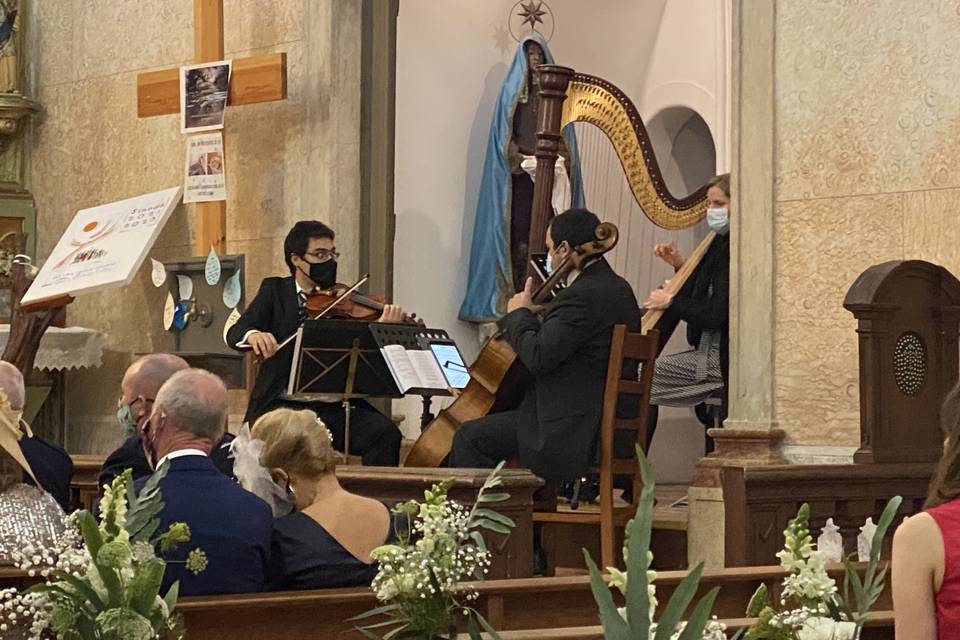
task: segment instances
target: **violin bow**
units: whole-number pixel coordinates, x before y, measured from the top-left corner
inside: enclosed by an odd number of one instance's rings
[[[353,293],[369,279],[369,273],[366,274],[352,286],[346,290],[313,319],[321,319],[334,307]],[[302,322],[299,328],[277,345],[277,351],[278,351],[294,340],[299,330],[303,326]]]

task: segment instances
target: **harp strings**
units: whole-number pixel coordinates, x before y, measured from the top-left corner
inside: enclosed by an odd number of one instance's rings
[[[659,286],[673,274],[672,269],[653,254],[653,246],[658,243],[675,242],[683,255],[689,255],[704,232],[698,227],[673,231],[659,228],[646,216],[634,197],[614,148],[602,130],[588,123],[573,123],[577,138],[581,173],[587,207],[599,216],[602,221],[614,223],[620,231],[620,242],[606,257],[612,267],[630,283],[641,303],[648,292]]]

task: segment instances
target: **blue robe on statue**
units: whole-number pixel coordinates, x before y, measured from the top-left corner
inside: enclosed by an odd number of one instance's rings
[[[486,153],[473,231],[467,290],[458,315],[461,320],[475,322],[495,321],[505,314],[507,302],[514,292],[511,258],[511,172],[508,161],[509,144],[513,133],[513,121],[518,102],[527,83],[528,67],[524,46],[527,41],[535,41],[542,48],[546,65],[555,63],[544,39],[534,31],[520,42],[496,102]],[[563,135],[570,153],[571,207],[584,207],[584,198],[575,135],[572,127],[567,127]]]

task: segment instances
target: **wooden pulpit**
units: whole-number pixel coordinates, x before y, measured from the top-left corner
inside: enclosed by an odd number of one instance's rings
[[[918,260],[888,262],[871,267],[861,274],[848,291],[843,306],[858,319],[861,444],[853,459],[858,463],[932,462],[939,459],[943,451],[943,439],[939,423],[940,409],[945,395],[958,381],[958,328],[960,321],[960,282],[944,267]]]

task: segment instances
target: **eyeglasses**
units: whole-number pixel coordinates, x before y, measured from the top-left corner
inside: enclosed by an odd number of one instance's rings
[[[313,252],[309,252],[304,256],[309,255],[315,257],[321,262],[325,262],[331,260],[337,260],[341,255],[334,249],[318,249]]]

